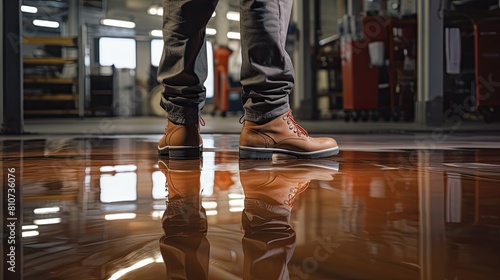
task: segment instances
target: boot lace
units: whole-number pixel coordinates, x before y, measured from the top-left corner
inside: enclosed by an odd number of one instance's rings
[[[289,129],[294,131],[292,132],[296,133],[300,138],[301,135],[308,136],[308,132],[295,121],[292,114],[292,113],[291,109],[287,114],[282,117],[282,119],[286,121],[289,126]]]
[[[286,206],[292,207],[295,199],[298,195],[307,189],[310,183],[311,182],[301,182],[303,183],[299,183],[298,186],[290,189],[290,194],[288,195],[288,199],[283,202]]]

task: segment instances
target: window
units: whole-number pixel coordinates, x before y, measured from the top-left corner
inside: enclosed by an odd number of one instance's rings
[[[116,38],[102,37],[99,41],[99,62],[101,66],[111,66],[113,65],[117,68],[121,68],[136,69],[136,43],[135,39],[123,38]]]
[[[163,40],[161,39],[153,39],[151,42],[151,62],[152,66],[158,67],[161,58],[163,47]]]

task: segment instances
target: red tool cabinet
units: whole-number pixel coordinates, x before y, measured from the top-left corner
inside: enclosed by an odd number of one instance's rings
[[[362,19],[362,40],[343,40],[341,44],[341,50],[343,85],[344,115],[346,121],[352,120],[356,121],[360,118],[365,121],[371,116],[374,121],[381,117],[387,120],[399,121],[402,117],[406,120],[412,120],[414,116],[417,77],[416,73],[417,21],[413,19],[386,18],[381,16],[367,16]],[[384,42],[384,61],[388,61],[386,66],[371,66],[369,47],[371,42]]]

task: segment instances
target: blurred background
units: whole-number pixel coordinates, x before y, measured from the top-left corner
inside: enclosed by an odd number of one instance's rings
[[[343,128],[350,131],[371,129],[386,130],[428,129],[437,126],[455,130],[467,128],[497,130],[495,123],[500,120],[500,68],[496,66],[500,60],[500,9],[498,0],[442,0],[430,1],[408,0],[295,0],[286,47],[295,64],[296,84],[290,101],[297,118],[307,121],[320,121],[316,132],[329,132],[327,128]],[[161,0],[0,0],[2,19],[1,96],[0,101],[2,130],[4,134],[16,134],[58,131],[60,124],[74,125],[108,118],[132,122],[136,133],[149,133],[147,125],[154,124],[150,131],[158,131],[159,124],[164,122],[165,113],[159,106],[161,88],[155,78],[163,47],[161,30],[163,10]],[[239,0],[222,0],[219,4],[206,29],[208,44],[209,74],[206,84],[208,101],[202,113],[218,119],[239,118],[242,114],[239,77],[241,61],[239,23]],[[233,132],[232,128],[222,125],[213,132]]]

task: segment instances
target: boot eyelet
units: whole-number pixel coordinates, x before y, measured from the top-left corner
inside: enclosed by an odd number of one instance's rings
[[[294,127],[290,125],[289,128],[291,130],[293,130]]]
[[[287,116],[283,116],[282,120],[283,118],[283,120],[287,120]]]

